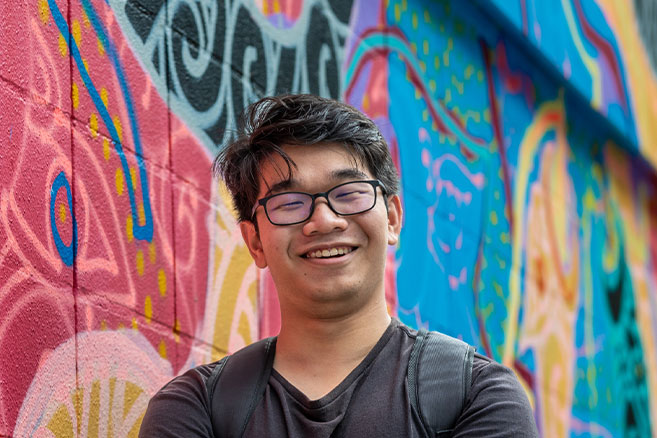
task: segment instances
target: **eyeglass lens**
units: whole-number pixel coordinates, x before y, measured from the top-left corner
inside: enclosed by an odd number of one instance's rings
[[[376,198],[375,186],[367,182],[353,182],[338,186],[330,190],[327,194],[329,205],[336,213],[345,215],[356,214],[371,209],[374,205]],[[269,218],[273,223],[281,225],[302,222],[310,218],[313,202],[313,196],[309,194],[291,192],[274,196],[267,201],[265,208]]]

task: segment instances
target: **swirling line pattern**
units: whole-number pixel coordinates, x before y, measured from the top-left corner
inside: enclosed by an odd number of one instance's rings
[[[306,1],[289,14],[271,9],[264,14],[268,2],[263,2],[262,10],[252,1],[232,1],[222,4],[207,0],[150,2],[152,11],[148,18],[143,18],[136,1],[111,0],[110,3],[123,30],[133,42],[133,49],[142,61],[159,92],[168,96],[170,109],[185,121],[211,154],[231,136],[236,124],[236,113],[247,104],[265,94],[288,92],[309,92],[329,97],[338,97],[343,89],[339,70],[342,63],[342,48],[348,29],[346,21],[351,1],[329,2],[325,0]]]
[[[641,206],[647,192],[654,193],[654,175],[610,140],[610,129],[589,131],[592,122],[575,98],[537,68],[529,66],[521,48],[503,36],[482,26],[488,15],[476,16],[473,11],[449,2],[424,3],[400,0],[377,4],[382,14],[361,13],[351,18],[360,36],[347,46],[346,99],[379,118],[400,164],[406,218],[396,258],[397,298],[395,313],[409,324],[439,329],[479,345],[483,351],[516,369],[534,405],[542,436],[651,436],[655,422],[650,405],[655,396],[655,317],[657,308],[645,289],[655,284],[654,262],[638,256],[654,252],[639,224],[655,223],[654,213]],[[484,140],[485,155],[468,155],[465,141],[452,139],[431,112],[432,98],[460,121],[465,133]],[[617,285],[615,271],[626,261],[601,256],[603,241],[633,260],[630,271],[644,273],[621,281],[623,293],[610,294],[604,280]],[[636,170],[637,184],[619,192],[631,168]],[[443,177],[432,171],[443,168],[446,160],[459,164]],[[466,176],[483,175],[485,185],[472,184]],[[388,82],[387,95],[374,87],[383,80]],[[473,112],[466,115],[460,108],[482,108],[478,118]],[[623,223],[623,232],[609,232],[614,223]],[[619,380],[632,390],[621,397]],[[407,49],[401,52],[396,41],[404,41]],[[481,34],[467,26],[478,23]],[[605,215],[614,218],[611,222],[600,221]],[[632,360],[624,365],[620,353]],[[583,26],[575,14],[573,24]],[[618,319],[607,317],[619,311]]]
[[[657,136],[657,130],[652,122],[657,94],[657,73],[655,49],[657,2],[650,0],[626,2],[617,2],[610,0],[564,0],[555,6],[550,3],[531,0],[506,1],[494,0],[491,5],[527,36],[531,44],[588,100],[593,108],[606,116],[626,138],[623,146],[640,151],[653,166],[657,167],[657,153],[653,145]],[[551,29],[567,29],[556,34]],[[481,2],[483,7],[488,7],[485,2]]]

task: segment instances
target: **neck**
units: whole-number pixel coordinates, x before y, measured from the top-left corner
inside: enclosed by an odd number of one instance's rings
[[[347,368],[357,365],[367,354],[383,334],[390,322],[390,317],[387,312],[385,300],[382,299],[356,313],[325,318],[307,317],[303,315],[290,315],[282,312],[282,321],[281,330],[277,340],[276,357],[274,366],[279,372],[284,369],[307,367],[317,369],[326,366],[343,366]]]

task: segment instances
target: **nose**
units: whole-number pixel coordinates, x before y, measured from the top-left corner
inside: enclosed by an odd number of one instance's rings
[[[323,234],[346,229],[348,223],[345,217],[336,214],[329,206],[325,198],[317,198],[315,201],[315,205],[313,213],[303,227],[303,231],[305,235]]]

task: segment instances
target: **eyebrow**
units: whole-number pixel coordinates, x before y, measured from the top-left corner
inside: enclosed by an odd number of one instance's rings
[[[371,179],[371,177],[359,169],[355,168],[345,168],[332,171],[330,174],[329,179],[333,181],[352,179],[356,180]],[[288,190],[293,187],[298,186],[298,182],[293,178],[288,178],[270,186],[268,190],[264,195],[264,198],[275,192]]]

